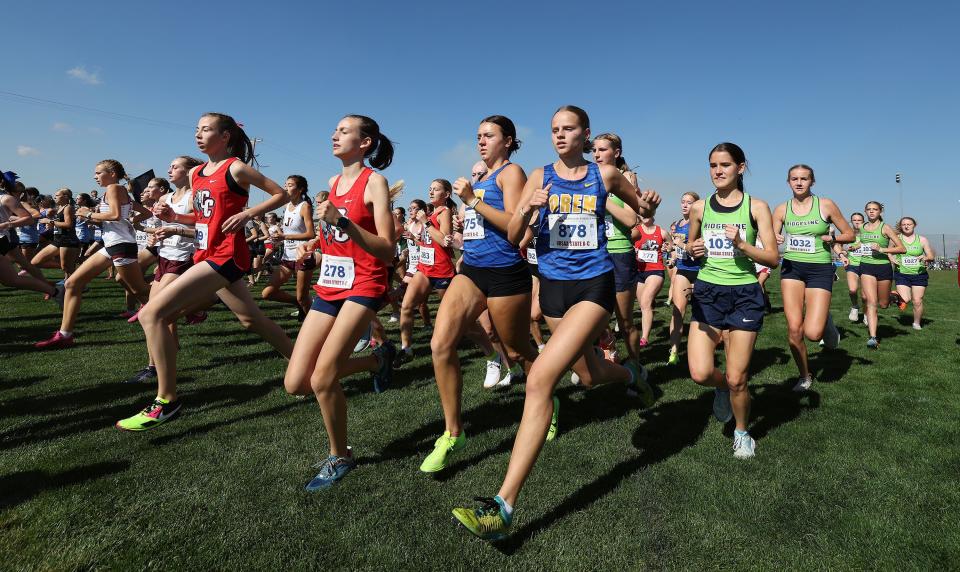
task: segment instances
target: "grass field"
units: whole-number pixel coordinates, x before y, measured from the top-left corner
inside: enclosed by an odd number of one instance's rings
[[[658,307],[653,345],[643,353],[660,397],[651,409],[639,412],[623,396],[622,385],[587,392],[562,381],[560,435],[545,448],[520,500],[512,539],[498,546],[485,544],[453,528],[449,510],[480,495],[493,496],[505,470],[522,407],[523,386],[492,393],[481,388],[483,360],[475,349],[464,348],[464,406],[469,444],[439,480],[423,476],[417,467],[444,427],[428,354],[430,330],[416,328],[418,359],[397,372],[394,389],[376,396],[367,378],[348,378],[350,441],[362,464],[337,487],[317,495],[302,491],[328,447],[316,402],[291,398],[281,388],[285,362],[220,308],[203,325],[183,327],[180,382],[185,408],[179,419],[143,434],[120,433],[112,424],[148,403],[155,387],[120,383],[146,363],[142,329],[114,317],[123,302],[117,285],[98,279],[84,300],[76,347],[58,352],[36,353],[30,344],[49,335],[60,321],[56,307],[33,294],[0,289],[0,569],[468,569],[550,570],[616,568],[861,569],[960,568],[960,441],[958,437],[960,364],[960,296],[955,273],[934,273],[927,299],[927,324],[919,333],[893,308],[881,313],[879,351],[867,351],[865,326],[848,322],[844,282],[838,283],[832,313],[844,336],[839,351],[823,352],[810,343],[811,362],[819,382],[803,397],[790,391],[797,373],[787,348],[783,313],[768,316],[753,359],[751,385],[757,458],[742,462],[731,457],[731,429],[713,421],[710,394],[689,381],[685,367],[666,366],[666,307]],[[298,328],[287,307],[267,304],[267,311],[293,336]],[[778,310],[777,277],[770,281]]]

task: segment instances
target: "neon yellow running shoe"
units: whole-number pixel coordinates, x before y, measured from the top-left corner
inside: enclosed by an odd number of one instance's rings
[[[476,497],[475,500],[481,503],[481,507],[476,509],[468,508],[453,508],[452,513],[459,524],[477,537],[487,541],[498,541],[507,537],[512,523],[512,515],[506,513],[502,505],[502,500],[497,497],[492,498],[486,497]]]
[[[555,395],[553,398],[553,412],[549,429],[546,438],[547,442],[554,440],[558,430],[558,417],[560,404],[558,399]]]
[[[433,450],[425,459],[420,467],[421,471],[427,473],[434,473],[443,470],[446,466],[448,455],[464,448],[467,440],[464,432],[455,437],[451,435],[449,431],[445,431],[443,435],[437,439]]]
[[[631,397],[638,397],[645,408],[652,406],[656,399],[652,388],[647,381],[649,375],[647,369],[642,365],[631,360],[622,364],[630,371],[631,379],[627,385],[627,395]]]
[[[128,418],[118,421],[115,425],[118,429],[129,431],[143,431],[154,427],[167,421],[173,417],[179,412],[181,405],[180,401],[167,401],[157,396],[153,402],[137,414]]]
[[[670,365],[677,365],[679,362],[679,356],[677,351],[673,350],[671,350],[669,354],[668,363]]]

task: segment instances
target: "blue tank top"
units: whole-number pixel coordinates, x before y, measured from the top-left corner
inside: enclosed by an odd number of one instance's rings
[[[676,260],[676,268],[681,270],[692,271],[700,271],[700,260],[692,257],[683,249],[678,247],[675,252]],[[689,230],[690,223],[688,219],[685,224],[682,224],[683,220],[676,222],[674,235],[683,236],[685,244],[688,240]]]
[[[87,220],[78,218],[75,227],[77,237],[80,242],[93,242],[93,231],[87,223]]]
[[[608,194],[596,163],[588,163],[587,173],[584,178],[574,181],[563,179],[556,174],[552,164],[546,165],[543,171],[543,185],[552,184],[549,191],[548,204],[540,209],[537,234],[537,257],[540,275],[552,280],[581,280],[595,277],[613,270],[613,262],[606,248],[605,223],[605,206]]]
[[[39,242],[40,230],[36,222],[23,226],[17,228],[16,231],[21,244],[31,244],[35,245]]]
[[[519,263],[521,259],[518,249],[507,240],[505,233],[491,225],[485,225],[484,219],[473,209],[466,207],[464,212],[463,249],[464,262],[474,267],[506,267]],[[503,169],[511,163],[507,163],[488,177],[474,185],[474,193],[488,205],[499,210],[504,210],[503,192],[496,183],[496,178]]]

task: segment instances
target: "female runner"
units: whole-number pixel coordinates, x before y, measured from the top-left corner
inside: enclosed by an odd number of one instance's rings
[[[130,221],[132,204],[127,188],[118,182],[128,177],[121,163],[109,159],[100,162],[96,165],[94,177],[98,185],[105,190],[97,211],[83,206],[76,210],[76,216],[86,218],[88,223],[101,226],[105,248],[96,252],[100,255],[87,258],[65,282],[66,291],[61,325],[51,338],[34,344],[37,349],[67,348],[75,344],[73,331],[82,301],[82,293],[88,283],[108,268],[116,267],[117,275],[124,287],[133,292],[141,303],[146,303],[149,291],[144,279],[142,270],[137,261],[136,245],[133,226]]]
[[[196,240],[193,266],[159,292],[156,298],[140,310],[139,320],[146,336],[149,353],[155,362],[158,382],[158,396],[139,413],[117,422],[117,428],[132,431],[147,430],[168,420],[180,410],[182,404],[177,398],[176,373],[178,345],[170,325],[185,311],[207,304],[214,293],[234,313],[245,328],[259,334],[283,356],[289,358],[293,344],[282,329],[264,315],[241,279],[250,268],[251,256],[243,235],[244,224],[255,214],[278,208],[288,199],[284,189],[247,164],[253,157],[251,141],[231,116],[209,112],[200,118],[196,133],[198,148],[209,157],[209,161],[190,170],[189,179],[193,194],[193,214],[180,214],[168,205],[162,205],[158,217],[165,222],[195,224]],[[272,196],[255,207],[245,208],[251,184]]]
[[[14,229],[27,225],[35,224],[32,216],[21,204],[19,198],[7,191],[15,187],[5,179],[0,179],[0,284],[13,288],[37,291],[48,295],[49,299],[53,300],[62,307],[64,292],[63,288],[37,278],[27,273],[19,274],[6,255],[16,248],[13,243],[11,234]]]
[[[756,339],[764,319],[764,301],[757,280],[754,262],[773,268],[778,265],[779,257],[767,203],[744,192],[743,175],[747,165],[743,149],[732,143],[720,143],[709,152],[710,173],[716,192],[707,199],[696,202],[691,209],[687,251],[695,257],[704,258],[693,292],[693,316],[688,337],[688,363],[691,376],[696,383],[716,388],[713,409],[718,420],[725,423],[734,415],[736,419],[733,448],[735,458],[749,458],[755,455],[755,442],[747,431],[750,411],[750,397],[747,386],[749,365]],[[726,373],[715,366],[715,350],[722,340],[726,357]],[[754,246],[758,237],[763,241],[764,249]]]
[[[39,223],[53,227],[52,241],[37,253],[30,263],[39,268],[59,268],[63,271],[65,280],[75,271],[80,250],[80,246],[76,231],[76,211],[71,189],[63,188],[54,194],[55,215],[52,217],[40,218]]]
[[[317,242],[321,244],[323,254],[316,297],[300,331],[284,380],[286,390],[293,395],[315,395],[320,407],[329,442],[329,455],[318,464],[320,471],[306,486],[306,490],[315,491],[332,486],[355,467],[355,461],[347,441],[347,404],[339,379],[363,371],[374,371],[374,389],[379,392],[387,388],[391,382],[394,347],[388,340],[375,348],[373,354],[360,358],[349,358],[355,346],[383,304],[388,286],[387,264],[393,257],[394,227],[386,178],[363,164],[366,157],[372,167],[382,171],[392,163],[393,146],[374,120],[366,116],[348,115],[339,122],[332,136],[333,153],[343,164],[341,174],[331,178],[329,199],[317,208],[323,226],[320,238],[302,248],[304,256],[312,256]]]
[[[507,241],[507,228],[520,199],[527,178],[521,167],[510,161],[510,157],[520,146],[514,123],[506,116],[494,115],[481,120],[477,134],[478,151],[486,166],[486,175],[473,185],[463,177],[454,182],[454,190],[464,203],[463,255],[461,273],[454,277],[441,301],[431,344],[435,374],[444,414],[446,429],[420,467],[423,472],[432,473],[444,470],[449,455],[467,445],[461,418],[462,372],[456,348],[468,329],[475,329],[477,321],[486,308],[493,330],[506,349],[508,362],[521,363],[526,371],[538,355],[529,342],[529,319],[532,284],[527,262],[522,259],[516,246]]]
[[[310,290],[315,264],[313,256],[298,259],[298,248],[309,240],[313,240],[316,236],[313,219],[313,211],[310,200],[307,179],[299,175],[291,175],[286,179],[285,188],[291,199],[283,212],[281,235],[283,250],[281,264],[275,267],[271,276],[269,285],[263,290],[261,295],[264,300],[271,300],[299,307],[298,318],[302,322],[310,308]],[[292,296],[280,289],[294,274],[296,278],[296,296]]]
[[[850,215],[850,224],[855,234],[854,242],[844,245],[835,244],[834,249],[845,269],[846,279],[848,287],[848,293],[851,303],[851,308],[848,317],[849,321],[856,323],[860,318],[860,270],[862,255],[869,254],[869,250],[862,245],[860,237],[861,230],[864,222],[864,214],[857,212]]]
[[[669,245],[672,241],[670,232],[655,224],[654,217],[641,217],[641,223],[633,228],[631,236],[636,252],[636,264],[638,271],[638,278],[636,288],[641,310],[641,327],[640,338],[635,351],[647,346],[653,323],[654,313],[654,302],[663,285],[665,274],[665,266],[661,256],[665,244]]]
[[[585,111],[575,106],[563,106],[552,117],[552,141],[559,156],[556,162],[534,171],[525,185],[521,199],[508,227],[508,237],[515,245],[521,241],[535,215],[534,230],[538,237],[537,250],[541,279],[541,306],[552,335],[528,373],[523,414],[505,478],[497,497],[481,499],[480,509],[458,508],[453,510],[454,517],[474,535],[486,540],[500,540],[509,533],[514,505],[546,439],[557,403],[553,396],[554,387],[564,373],[575,363],[582,383],[587,386],[610,382],[622,382],[639,389],[639,371],[636,363],[628,361],[625,367],[603,360],[593,350],[593,344],[606,326],[615,306],[613,264],[607,251],[604,228],[607,193],[618,195],[634,212],[650,217],[659,203],[659,196],[651,190],[638,194],[634,185],[612,165],[597,165],[584,160],[583,155],[590,151],[589,119]]]
[[[913,330],[922,330],[923,298],[928,282],[926,263],[935,261],[935,254],[926,237],[915,234],[916,222],[912,217],[903,217],[898,224],[900,232],[899,237],[905,249],[904,253],[897,255],[896,260],[897,269],[895,275],[896,289],[904,305],[913,301]]]
[[[869,254],[861,257],[861,288],[866,304],[865,320],[869,334],[867,348],[879,349],[879,342],[877,338],[878,304],[880,308],[888,308],[893,272],[888,255],[905,253],[906,251],[896,231],[882,220],[883,205],[875,200],[865,204],[866,221],[861,230],[860,239],[863,246],[869,249]]]
[[[693,205],[701,199],[696,192],[686,192],[681,196],[680,205],[682,218],[675,223],[671,234],[674,247],[675,272],[672,277],[671,290],[671,296],[673,304],[672,317],[670,325],[670,349],[668,364],[675,365],[679,363],[679,346],[683,331],[683,325],[685,312],[692,295],[693,285],[696,281],[700,267],[700,261],[692,257],[687,249],[690,220],[690,211]]]
[[[798,368],[799,378],[793,389],[799,392],[809,390],[813,382],[813,377],[809,369],[807,350],[804,338],[813,341],[823,340],[825,348],[832,349],[838,347],[840,335],[832,320],[830,308],[835,271],[831,251],[833,244],[843,244],[855,241],[855,234],[844,218],[835,202],[830,199],[812,194],[815,183],[814,169],[806,165],[798,164],[788,169],[787,182],[792,192],[792,198],[776,207],[773,213],[773,225],[777,242],[785,247],[780,275],[783,305],[787,326],[788,343]],[[840,232],[836,236],[830,232],[831,224]]]

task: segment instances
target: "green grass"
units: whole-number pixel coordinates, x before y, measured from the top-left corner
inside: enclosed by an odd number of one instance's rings
[[[753,361],[751,387],[754,397],[752,431],[758,440],[758,458],[744,462],[732,458],[730,433],[711,419],[711,395],[690,381],[684,367],[666,366],[666,307],[658,307],[653,346],[643,352],[660,396],[653,409],[636,411],[617,386],[587,392],[561,382],[561,435],[545,448],[519,502],[513,539],[499,546],[487,545],[453,528],[449,509],[478,495],[493,496],[503,476],[522,407],[523,386],[492,393],[481,388],[483,360],[475,349],[464,348],[464,408],[470,442],[441,479],[424,477],[417,467],[444,427],[428,354],[430,331],[416,328],[418,359],[398,372],[395,389],[375,396],[367,378],[348,378],[350,441],[362,465],[337,487],[316,495],[301,490],[328,447],[316,403],[289,397],[281,388],[285,362],[220,308],[204,325],[183,327],[180,382],[185,408],[180,419],[143,434],[121,433],[112,424],[147,404],[155,387],[119,383],[146,363],[142,330],[114,317],[123,302],[117,285],[98,279],[84,301],[75,349],[36,353],[29,344],[49,335],[59,321],[55,306],[32,294],[0,289],[0,569],[228,569],[387,568],[552,570],[614,568],[747,568],[751,569],[956,568],[960,559],[960,458],[958,380],[958,292],[955,272],[932,275],[925,330],[915,333],[894,308],[881,313],[881,350],[868,352],[864,326],[848,324],[845,287],[839,282],[832,312],[844,335],[840,350],[826,354],[810,343],[811,362],[819,382],[802,398],[790,392],[797,373],[787,348],[783,313],[768,315]],[[268,313],[294,335],[297,325],[286,307],[267,304]],[[778,280],[773,277],[774,305],[779,307]]]

